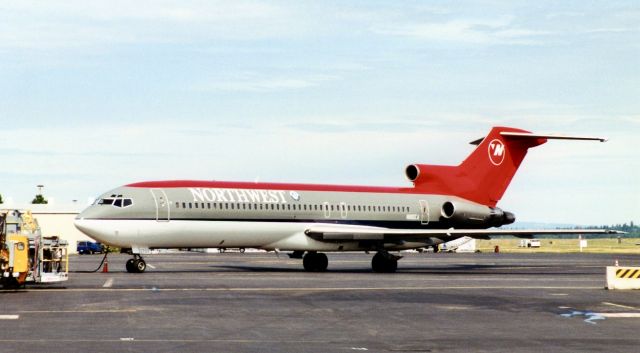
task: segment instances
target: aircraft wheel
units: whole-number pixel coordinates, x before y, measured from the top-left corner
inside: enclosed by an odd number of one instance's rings
[[[132,258],[132,259],[127,260],[126,264],[126,268],[127,272],[132,273],[136,272],[135,271],[134,266],[135,259]]]
[[[372,268],[374,272],[381,273],[391,273],[396,272],[397,268],[397,259],[392,255],[386,252],[377,252],[372,259]]]
[[[303,258],[303,265],[305,270],[311,272],[323,272],[327,270],[328,264],[328,259],[326,254],[322,253],[308,252]]]
[[[137,273],[143,273],[146,269],[146,263],[141,257],[140,259],[134,260],[134,271]]]

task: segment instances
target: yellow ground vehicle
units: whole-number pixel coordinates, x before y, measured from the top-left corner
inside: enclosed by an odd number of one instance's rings
[[[64,281],[68,280],[68,260],[67,243],[56,236],[43,237],[37,222],[28,210],[0,210],[0,283],[3,288],[15,288],[30,283],[47,283]]]

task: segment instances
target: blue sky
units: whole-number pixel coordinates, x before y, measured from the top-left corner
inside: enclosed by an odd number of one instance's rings
[[[404,166],[412,163],[457,164],[473,149],[466,143],[487,133],[492,125],[507,125],[542,132],[609,136],[607,144],[555,141],[531,151],[500,205],[516,213],[520,220],[591,224],[640,221],[640,5],[635,1],[454,1],[264,1],[0,1],[0,119],[2,123],[0,193],[18,204],[31,200],[38,184],[45,184],[45,193],[59,204],[89,198],[116,186],[136,181],[163,179],[199,179],[285,181],[377,185],[409,185],[403,175]]]

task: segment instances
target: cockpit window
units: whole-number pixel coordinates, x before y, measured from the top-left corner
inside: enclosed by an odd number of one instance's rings
[[[117,207],[122,208],[127,207],[133,205],[133,200],[129,198],[122,198],[119,194],[115,199],[111,198],[107,198],[101,199],[96,203],[99,205],[112,205],[113,207]]]
[[[112,199],[100,199],[98,203],[100,205],[112,205],[114,200]]]

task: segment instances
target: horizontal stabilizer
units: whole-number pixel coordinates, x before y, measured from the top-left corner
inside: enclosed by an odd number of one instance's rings
[[[512,132],[504,131],[499,133],[500,135],[510,139],[529,138],[557,139],[560,140],[592,140],[596,141],[605,142],[609,139],[605,138],[597,137],[573,136],[567,135],[543,134],[538,134],[518,132]]]
[[[521,132],[512,132],[504,131],[499,134],[508,139],[515,139],[513,140],[522,139],[541,139],[574,140],[579,140],[596,141],[605,142],[609,139],[600,137],[580,136],[563,135],[549,134],[537,134]],[[471,145],[478,145],[484,141],[485,137],[483,137],[470,142]]]

